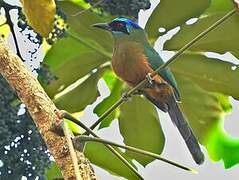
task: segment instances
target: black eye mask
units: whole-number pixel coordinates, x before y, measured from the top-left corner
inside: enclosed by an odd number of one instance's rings
[[[129,32],[128,31],[125,23],[120,21],[114,21],[110,23],[109,26],[110,26],[112,31],[121,32],[126,33],[124,34],[129,34]]]

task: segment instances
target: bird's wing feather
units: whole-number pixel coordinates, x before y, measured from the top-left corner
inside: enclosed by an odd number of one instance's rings
[[[155,49],[151,47],[152,46],[146,44],[145,46],[144,44],[144,50],[146,55],[148,59],[147,59],[149,63],[153,70],[155,70],[163,64],[164,62],[160,56],[155,50]],[[175,96],[178,101],[180,100],[180,95],[178,87],[175,79],[173,75],[170,71],[169,68],[164,68],[166,69],[161,70],[159,74],[164,78],[164,80],[168,82],[175,90]]]

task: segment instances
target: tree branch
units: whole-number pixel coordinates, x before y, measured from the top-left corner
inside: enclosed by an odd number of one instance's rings
[[[97,2],[89,8],[83,10],[71,15],[72,16],[76,16],[86,13],[88,11],[93,9],[94,8],[95,8],[101,4],[105,2],[105,0],[102,0]]]
[[[132,171],[136,176],[138,176],[139,179],[143,179],[143,178],[133,166],[114,148],[111,146],[107,144],[104,145],[115,155]],[[89,128],[80,121],[78,120],[69,113],[65,111],[65,113],[63,115],[64,118],[69,120],[73,122],[78,125],[84,129],[90,134],[97,138],[101,138]]]
[[[20,99],[26,106],[29,112],[48,148],[51,154],[54,158],[63,175],[64,179],[76,179],[72,161],[70,155],[67,145],[65,137],[61,137],[51,131],[53,125],[60,121],[56,113],[58,111],[54,104],[51,100],[47,95],[39,83],[26,68],[24,64],[19,57],[14,54],[7,46],[3,39],[0,38],[0,72],[6,80],[7,80],[11,87],[15,89]],[[82,179],[96,179],[94,172],[90,165],[89,161],[84,157],[83,153],[77,151],[77,155],[79,162],[79,166],[80,172]]]
[[[235,14],[238,10],[235,8],[229,12],[224,16],[217,21],[208,28],[202,32],[192,40],[185,45],[171,58],[165,63],[156,69],[151,75],[153,77],[163,69],[167,67],[171,64],[188,49],[193,46],[196,42],[200,40],[206,35],[210,32],[217,28],[220,25]],[[122,97],[116,102],[106,111],[99,117],[99,119],[89,128],[93,130],[98,124],[99,124],[109,115],[118,107],[123,103],[126,96],[130,97],[131,96],[138,90],[146,85],[147,85],[148,81],[146,78],[143,80],[133,88],[127,92],[126,92],[124,97]],[[87,132],[83,134],[87,135],[89,133]]]
[[[184,169],[182,170],[190,171],[196,173],[197,173],[197,171],[193,169],[187,167],[179,164],[170,160],[164,158],[157,154],[140,149],[130,146],[125,145],[121,145],[114,142],[99,138],[92,137],[81,135],[78,136],[73,139],[74,146],[78,146],[76,145],[86,141],[92,141],[97,142],[114,146],[129,150],[130,151],[134,152],[148,156],[149,156],[167,163],[179,168]]]

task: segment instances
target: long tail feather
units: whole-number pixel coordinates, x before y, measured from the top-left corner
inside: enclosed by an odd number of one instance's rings
[[[204,155],[201,150],[198,142],[192,131],[192,130],[187,122],[184,117],[173,95],[169,98],[168,105],[168,112],[171,118],[171,119],[178,129],[184,140],[193,158],[197,164],[202,164],[204,161]]]
[[[202,164],[204,161],[204,155],[201,150],[198,142],[192,130],[187,122],[184,117],[184,116],[179,108],[175,98],[173,95],[168,98],[168,102],[166,103],[162,103],[162,102],[146,93],[144,93],[145,97],[149,100],[160,109],[165,112],[168,112],[173,123],[175,124],[184,140],[193,158],[197,164]]]

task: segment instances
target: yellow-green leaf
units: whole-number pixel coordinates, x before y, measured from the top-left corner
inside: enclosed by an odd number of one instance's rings
[[[47,37],[51,31],[52,31],[53,27],[54,18],[56,10],[56,5],[54,0],[21,0],[21,2],[23,6],[23,11],[27,18],[29,24],[36,32],[40,34],[44,37]]]

